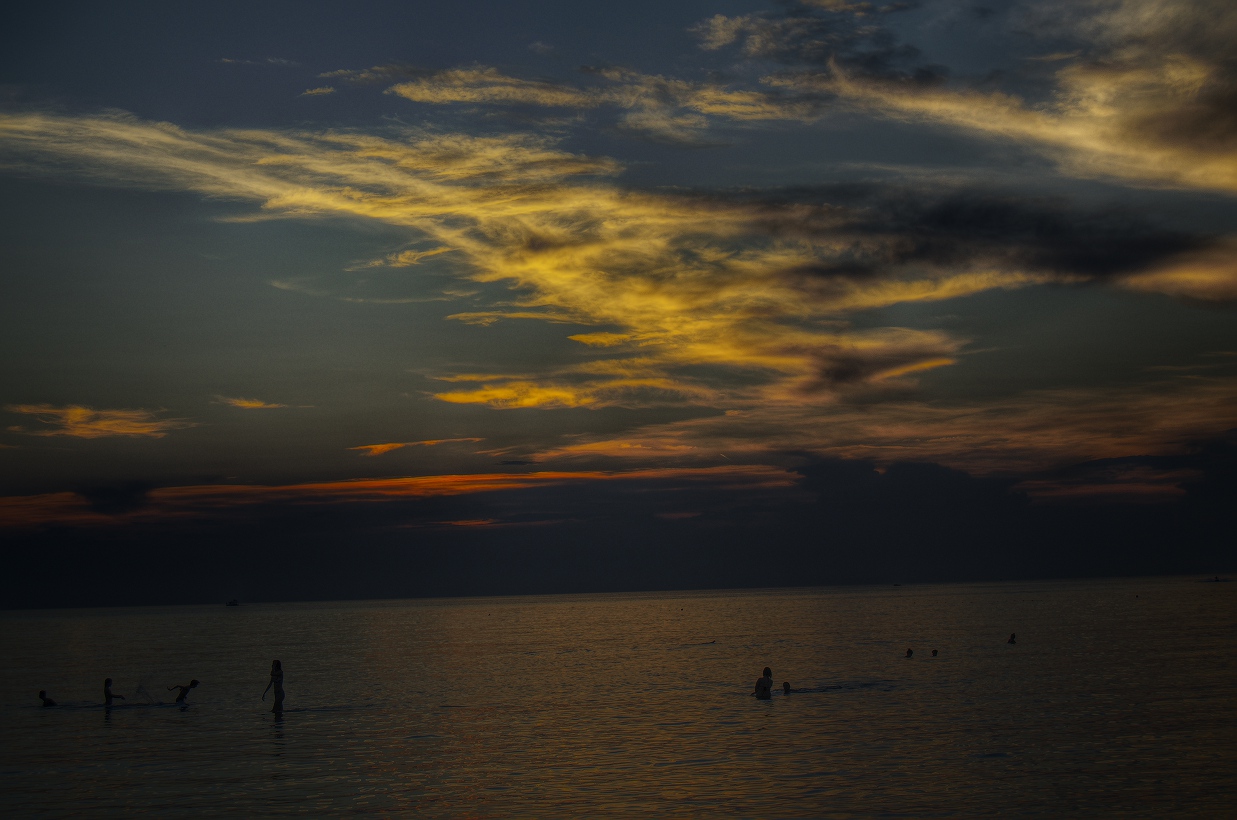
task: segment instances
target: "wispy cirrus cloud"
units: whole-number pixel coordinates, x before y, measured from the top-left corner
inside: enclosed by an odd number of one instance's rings
[[[980,83],[950,80],[947,67],[922,63],[920,51],[879,21],[881,9],[862,4],[791,5],[779,11],[735,16],[716,15],[695,28],[704,50],[734,49],[745,58],[782,63],[792,69],[763,77],[764,86],[894,118],[939,124],[986,137],[1020,144],[1052,158],[1066,174],[1148,184],[1237,193],[1237,71],[1230,46],[1237,34],[1237,7],[1223,0],[1182,3],[1159,0],[1073,0],[1066,2],[1015,4],[1010,14],[1021,27],[1021,35],[1043,36],[1046,43],[1075,42],[1077,49],[1039,56],[1035,63],[1057,65],[1042,99],[1027,100],[1014,90],[993,89],[991,77]],[[944,3],[945,14],[957,10]]]
[[[349,448],[351,450],[361,451],[362,456],[373,457],[380,456],[402,448],[423,446],[428,447],[451,443],[479,442],[485,440],[481,438],[467,437],[463,438],[435,439],[415,441],[381,443],[377,444],[362,445]]]
[[[581,348],[577,364],[506,374],[487,371],[438,374],[457,388],[435,393],[440,401],[504,409],[684,406],[729,414],[700,424],[718,431],[718,452],[738,445],[844,450],[838,435],[868,417],[881,423],[863,433],[878,443],[903,424],[938,424],[940,408],[907,402],[919,379],[966,356],[969,339],[944,329],[854,326],[854,313],[900,304],[941,302],[994,290],[1014,290],[1049,283],[1107,282],[1162,291],[1170,289],[1155,276],[1221,260],[1223,244],[1212,237],[1159,229],[1124,211],[1081,211],[1060,202],[936,187],[851,186],[790,191],[668,192],[631,190],[616,181],[622,166],[610,159],[569,153],[547,139],[525,135],[479,136],[397,129],[378,135],[353,132],[193,131],[119,115],[90,117],[23,113],[0,115],[0,150],[6,163],[36,173],[71,172],[115,184],[168,187],[258,204],[254,218],[363,218],[401,227],[432,249],[450,248],[457,276],[509,288],[510,299],[453,318],[481,325],[512,319],[577,324],[563,335]],[[1212,424],[1228,423],[1223,406],[1205,403]],[[1071,431],[1065,409],[1043,423]],[[846,411],[853,403],[890,408],[889,413]],[[801,430],[780,439],[759,430]],[[1061,438],[1086,451],[1087,437]]]
[[[4,407],[7,412],[31,416],[43,426],[31,429],[20,426],[9,426],[10,431],[35,436],[49,437],[64,436],[89,439],[113,436],[163,438],[169,431],[195,426],[191,421],[184,419],[160,418],[156,412],[140,409],[96,409],[79,405],[58,406],[46,404],[18,404]]]
[[[1047,475],[1028,480],[1026,490],[1047,497],[1085,491],[1077,487],[1088,482],[1051,473],[1063,465],[1184,452],[1197,442],[1237,427],[1237,381],[1230,376],[1189,374],[1155,381],[1099,387],[1027,391],[979,402],[925,402],[904,396],[875,404],[820,406],[809,411],[792,401],[733,410],[721,415],[639,427],[620,437],[586,436],[565,445],[528,454],[541,463],[656,463],[669,457],[682,464],[717,464],[723,451],[727,458],[761,458],[772,452],[805,453],[837,458],[868,459],[880,465],[898,462],[935,462],[976,475]],[[1175,474],[1152,481],[1143,477],[1132,483],[1168,487],[1178,480]],[[1120,494],[1125,479],[1113,478],[1114,494]]]
[[[615,67],[585,68],[583,77],[587,82],[572,84],[554,80],[532,80],[508,76],[489,66],[473,66],[423,74],[390,87],[387,92],[415,102],[433,104],[518,105],[579,110],[612,109],[620,112],[615,123],[617,127],[674,142],[691,143],[701,141],[711,122],[809,121],[819,112],[817,103],[804,94],[786,95],[773,88],[732,88],[716,83],[699,83]]]
[[[233,398],[231,397],[217,396],[217,402],[241,409],[249,410],[264,409],[278,409],[288,407],[284,404],[274,403],[269,403],[259,399],[237,397]]]

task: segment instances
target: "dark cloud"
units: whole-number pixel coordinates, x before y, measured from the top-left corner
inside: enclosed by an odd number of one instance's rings
[[[298,600],[984,580],[1123,574],[1220,574],[1237,569],[1231,543],[1237,485],[1237,431],[1169,459],[1149,455],[1136,464],[1080,464],[1052,476],[1063,481],[1100,470],[1128,472],[1131,467],[1190,474],[1181,493],[1146,504],[1134,497],[1082,497],[1067,503],[1041,503],[1022,491],[1020,483],[1043,475],[982,478],[932,463],[892,463],[799,456],[799,486],[745,493],[718,486],[681,486],[667,493],[661,484],[636,482],[429,499],[383,506],[381,512],[352,505],[257,505],[212,518],[169,519],[137,527],[49,528],[11,533],[8,571],[0,579],[0,593],[9,606],[70,606],[271,600]],[[197,558],[193,574],[163,559],[169,542]]]
[[[921,54],[916,47],[899,41],[893,33],[874,19],[872,12],[893,13],[917,8],[919,4],[901,3],[875,8],[870,4],[833,3],[816,5],[793,3],[779,10],[734,17],[718,15],[697,25],[693,30],[700,38],[705,48],[714,49],[733,45],[746,57],[800,67],[807,66],[826,67],[833,64],[867,75],[891,78],[914,78],[917,72],[908,68]]]
[[[841,237],[853,240],[819,265],[786,272],[795,277],[858,277],[888,274],[911,264],[954,268],[993,263],[1007,269],[1089,279],[1122,276],[1154,268],[1177,255],[1210,247],[1219,237],[1164,229],[1132,210],[1119,208],[1083,209],[1059,200],[961,190],[946,193],[873,186],[849,185],[790,192],[762,200],[759,193],[752,194],[758,222],[772,236]]]
[[[149,504],[148,495],[155,485],[146,482],[136,481],[116,485],[91,487],[78,489],[76,493],[86,499],[92,511],[108,515],[120,515],[141,509]]]

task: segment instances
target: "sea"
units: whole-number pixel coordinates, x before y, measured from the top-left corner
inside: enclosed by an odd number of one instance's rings
[[[1171,578],[407,600],[21,611],[0,612],[0,811],[5,817],[395,816],[440,817],[929,817],[1008,816],[1233,817],[1237,795],[1237,583]],[[261,699],[273,659],[282,660],[287,696],[282,715]],[[774,696],[765,702],[750,695],[765,665],[772,668]],[[102,690],[106,677],[126,699],[105,709]],[[166,687],[200,680],[181,706]],[[39,690],[58,703],[41,708]]]

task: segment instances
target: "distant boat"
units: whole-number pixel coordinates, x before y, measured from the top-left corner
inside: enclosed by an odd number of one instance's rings
[[[234,607],[235,606],[239,606],[239,600],[234,598],[226,602],[226,606]]]

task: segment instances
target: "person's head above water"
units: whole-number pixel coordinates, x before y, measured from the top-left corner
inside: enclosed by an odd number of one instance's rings
[[[771,669],[769,667],[765,667],[763,671],[763,676],[766,677],[770,678],[772,677],[771,673]]]
[[[199,685],[199,681],[195,679],[192,679],[189,685],[189,688],[195,688]]]
[[[786,680],[783,684],[783,688],[784,694],[789,694],[791,691],[791,684]]]
[[[45,699],[46,697],[46,691],[44,690],[40,690],[38,694],[38,695],[41,699]]]
[[[112,680],[109,676],[109,678],[106,678],[104,683],[105,687],[110,687],[112,684]]]
[[[905,657],[909,658],[913,656],[913,649],[909,648],[906,651],[906,653]]]
[[[931,651],[931,655],[935,658],[938,654],[938,650],[934,649]]]

